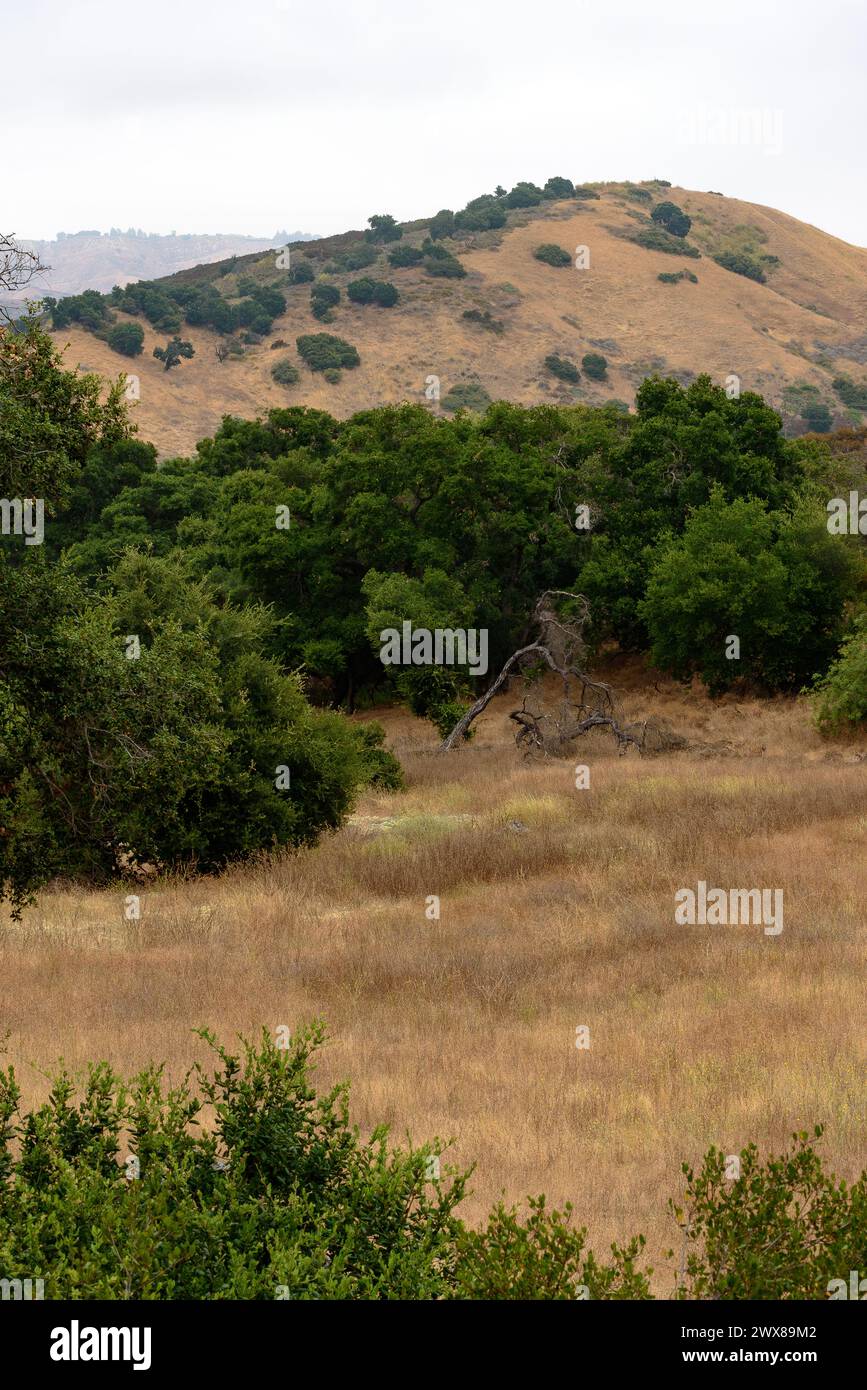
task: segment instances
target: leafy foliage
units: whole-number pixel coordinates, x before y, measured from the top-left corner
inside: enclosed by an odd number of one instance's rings
[[[735,273],[760,283],[765,283],[767,278],[765,272],[757,261],[745,252],[739,251],[726,250],[713,255],[713,260],[719,265]]]
[[[111,349],[120,354],[133,357],[141,353],[143,349],[144,337],[144,332],[139,324],[125,322],[116,324],[109,330],[106,341]]]
[[[356,348],[341,338],[330,334],[321,333],[301,336],[296,339],[297,351],[312,371],[324,371],[329,368],[355,367],[360,364],[360,358]]]
[[[576,365],[568,359],[563,358],[556,354],[549,354],[544,360],[545,367],[551,374],[563,380],[573,383],[580,381],[580,373]]]
[[[683,238],[687,236],[692,224],[688,215],[677,205],[669,201],[665,201],[656,205],[651,212],[651,219],[662,227],[674,237]]]
[[[554,267],[563,267],[570,266],[572,262],[570,254],[563,248],[553,243],[545,243],[535,248],[533,254],[536,259]]]
[[[814,713],[817,726],[825,734],[833,734],[867,724],[867,614],[862,613],[854,619],[850,629],[844,637],[839,654],[825,675],[815,683]]]

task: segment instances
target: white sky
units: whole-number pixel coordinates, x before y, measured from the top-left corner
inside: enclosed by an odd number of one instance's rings
[[[507,0],[155,0],[27,0],[4,11],[0,99],[0,229],[30,238],[51,238],[60,230],[138,226],[150,232],[234,232],[269,236],[279,227],[325,234],[363,226],[371,212],[389,211],[402,220],[456,207],[497,185],[561,174],[576,180],[661,178],[774,206],[856,244],[867,245],[863,150],[867,123],[867,2],[860,0]],[[739,133],[751,115],[764,137],[743,142]]]

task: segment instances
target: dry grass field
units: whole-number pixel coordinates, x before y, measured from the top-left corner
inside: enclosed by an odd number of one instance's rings
[[[312,851],[202,881],[156,882],[141,888],[141,921],[124,919],[124,884],[105,892],[49,890],[19,924],[0,922],[0,967],[5,982],[0,1029],[29,1101],[45,1096],[47,1071],[61,1053],[74,1068],[102,1056],[127,1073],[158,1057],[176,1079],[199,1049],[189,1030],[205,1022],[224,1036],[324,1017],[332,1039],[320,1062],[319,1082],[352,1079],[352,1116],[364,1131],[385,1120],[397,1136],[454,1138],[453,1161],[477,1164],[466,1216],[478,1219],[495,1198],[544,1191],[557,1203],[570,1199],[596,1247],[643,1230],[653,1263],[676,1237],[664,1200],[679,1191],[679,1164],[716,1144],[729,1154],[749,1141],[783,1146],[793,1129],[824,1120],[826,1153],[839,1174],[854,1176],[867,1162],[864,1019],[867,786],[865,743],[822,744],[801,701],[708,700],[623,663],[612,675],[631,715],[659,714],[690,741],[685,751],[651,758],[620,757],[602,734],[586,739],[579,758],[591,768],[590,789],[576,790],[573,761],[526,762],[515,750],[507,716],[515,696],[501,696],[483,716],[473,744],[444,757],[432,729],[399,710],[379,715],[408,774],[405,793],[366,795],[349,824]],[[701,879],[714,886],[783,888],[785,930],[772,938],[759,926],[677,926],[673,894]],[[439,921],[426,918],[424,900],[435,893],[442,901]],[[590,1049],[575,1048],[578,1025],[590,1027]],[[671,1292],[669,1267],[657,1276],[658,1293]]]
[[[443,395],[458,382],[480,381],[492,397],[529,405],[547,401],[601,403],[616,398],[630,404],[642,379],[654,371],[683,377],[708,371],[721,385],[730,372],[779,408],[786,385],[816,386],[832,410],[841,410],[830,383],[839,372],[863,384],[867,375],[867,253],[781,212],[753,203],[674,187],[665,192],[694,219],[690,240],[703,251],[700,260],[642,249],[622,236],[650,206],[635,204],[617,185],[601,186],[599,201],[548,204],[518,214],[504,233],[482,233],[460,257],[468,273],[463,280],[433,280],[420,269],[391,270],[384,259],[370,273],[398,285],[402,300],[393,310],[351,304],[344,293],[331,325],[321,325],[310,314],[309,284],[287,288],[270,255],[257,269],[263,280],[280,281],[289,303],[265,339],[238,359],[218,363],[214,350],[219,336],[210,330],[183,327],[197,355],[169,373],[151,353],[167,339],[145,323],[145,353],[130,361],[78,327],[54,335],[69,362],[113,379],[126,370],[140,376],[141,399],[131,409],[143,437],[156,443],[163,454],[190,454],[199,439],[213,434],[225,413],[250,417],[274,407],[297,404],[326,409],[339,418],[380,403],[425,400],[425,377],[438,374]],[[294,350],[297,335],[323,331],[340,334],[358,348],[362,364],[333,385],[307,370]],[[763,285],[721,267],[710,258],[715,250],[739,244],[745,236],[780,261]],[[601,350],[609,361],[608,379],[567,388],[543,370],[544,356],[556,352],[577,362],[591,350]],[[545,242],[590,248],[589,270],[555,269],[534,259],[533,249]],[[277,357],[288,355],[299,368],[302,380],[290,388],[278,386],[269,375]],[[468,308],[488,312],[504,326],[498,336],[462,319]],[[684,268],[698,275],[698,283],[662,284],[657,276]],[[237,274],[218,282],[223,294],[236,293]],[[287,348],[275,354],[270,344],[281,339]],[[407,238],[417,245],[425,234],[419,230]],[[352,274],[335,279],[344,291]]]

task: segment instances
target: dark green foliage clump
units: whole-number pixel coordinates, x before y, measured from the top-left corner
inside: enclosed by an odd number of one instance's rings
[[[455,215],[452,210],[442,208],[434,217],[429,226],[428,233],[430,240],[436,240],[451,236],[455,227]]]
[[[545,243],[535,248],[533,254],[536,259],[554,267],[565,267],[571,265],[572,259],[569,253],[563,248],[553,243]]]
[[[406,268],[420,264],[424,258],[424,254],[421,249],[412,246],[408,244],[402,244],[393,248],[388,254],[388,261],[393,268]]]
[[[337,287],[320,281],[314,285],[310,292],[311,311],[314,317],[321,321],[330,322],[333,316],[331,311],[340,303],[341,293]]]
[[[590,379],[597,380],[605,380],[607,371],[607,360],[602,354],[591,352],[583,356],[582,361],[582,365],[586,374]]]
[[[543,201],[544,193],[542,189],[530,182],[523,181],[516,184],[506,196],[504,201],[507,208],[526,208],[537,206]]]
[[[442,399],[442,407],[452,413],[462,408],[477,412],[483,412],[491,402],[491,398],[483,386],[479,383],[459,383],[451,388]]]
[[[372,215],[368,220],[369,224],[369,230],[365,232],[365,237],[368,242],[379,243],[387,243],[401,239],[403,235],[402,228],[398,226],[394,217],[388,214]]]
[[[461,262],[453,255],[443,247],[429,240],[424,243],[422,248],[425,254],[424,267],[426,273],[434,277],[443,278],[464,278],[467,272]]]
[[[51,314],[52,328],[63,329],[75,323],[92,332],[102,329],[111,319],[105,298],[97,291],[87,290],[80,294],[68,296],[59,300],[49,296],[45,297],[42,302]]]
[[[696,259],[701,257],[698,249],[675,236],[659,226],[645,225],[627,233],[627,239],[646,249],[684,256]]]
[[[558,200],[575,197],[575,186],[570,179],[558,176],[554,176],[546,181],[543,191],[545,198]]]
[[[852,622],[841,643],[839,654],[832,663],[826,675],[818,680],[814,688],[814,715],[817,726],[823,734],[833,734],[867,725],[867,614],[861,613]]]
[[[153,351],[153,356],[164,363],[164,370],[168,370],[179,365],[182,359],[191,359],[195,354],[195,350],[189,341],[174,337],[167,342],[165,348],[155,347]]]
[[[468,202],[465,208],[455,214],[453,225],[454,231],[481,231],[499,228],[506,224],[507,218],[502,200],[493,195],[483,195]],[[439,230],[447,224],[439,223],[437,232],[438,236],[450,235],[451,231]],[[434,239],[433,224],[430,237]],[[443,214],[438,214],[438,218],[442,218]]]
[[[300,379],[300,374],[298,370],[288,358],[284,358],[275,363],[271,370],[271,376],[278,384],[285,385],[292,385],[297,383]]]
[[[360,358],[356,348],[341,338],[330,334],[321,333],[302,336],[296,339],[296,346],[301,357],[312,371],[324,371],[329,368],[351,368],[360,365]]]
[[[293,285],[308,283],[312,283],[315,279],[315,273],[313,268],[307,260],[293,260],[287,276],[288,282]]]
[[[476,308],[463,311],[462,318],[466,320],[477,324],[481,327],[498,335],[503,333],[504,329],[503,322],[492,317],[489,311],[481,311]]]
[[[556,354],[549,354],[544,360],[545,367],[551,374],[567,382],[576,383],[580,380],[580,373],[576,365],[571,361]]]
[[[692,224],[688,215],[677,204],[668,201],[656,204],[651,213],[651,219],[662,227],[674,237],[683,238],[687,236]]]
[[[764,271],[758,261],[745,252],[728,250],[717,253],[712,258],[717,264],[730,271],[760,283],[765,283],[767,278]]]
[[[692,283],[698,283],[698,277],[692,272],[686,270],[682,270],[677,272],[660,272],[657,277],[660,282],[670,284],[676,284],[683,280],[686,280]]]
[[[114,351],[125,356],[133,357],[143,352],[144,332],[139,324],[125,322],[114,325],[108,332],[106,340],[110,348]]]
[[[378,281],[367,276],[359,280],[351,282],[347,288],[347,296],[352,302],[362,304],[375,304],[381,307],[391,307],[399,301],[399,294],[395,285],[390,282]]]
[[[861,385],[853,382],[845,376],[839,376],[833,379],[832,385],[834,390],[840,399],[847,407],[860,411],[867,411],[867,384]]]
[[[811,401],[804,406],[801,412],[801,416],[812,432],[821,433],[829,433],[833,422],[830,409],[826,403],[819,401]]]

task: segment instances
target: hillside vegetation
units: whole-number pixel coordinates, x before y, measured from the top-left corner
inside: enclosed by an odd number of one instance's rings
[[[165,373],[151,355],[166,337],[143,317],[144,351],[128,369],[141,379],[135,419],[163,455],[190,451],[198,439],[215,431],[224,413],[251,415],[272,406],[294,403],[325,408],[341,418],[375,403],[419,401],[435,414],[446,410],[449,392],[457,388],[529,405],[543,400],[632,403],[640,380],[654,371],[686,381],[705,371],[721,385],[736,375],[743,390],[758,391],[787,417],[787,433],[856,423],[863,418],[867,387],[867,253],[780,212],[743,201],[656,183],[599,185],[575,190],[569,180],[553,179],[544,197],[529,184],[461,212],[403,225],[399,239],[366,241],[361,231],[291,248],[291,266],[279,268],[276,252],[182,272],[159,285],[170,294],[208,285],[236,306],[249,297],[250,283],[281,293],[286,303],[249,342],[249,325],[230,335],[233,349],[219,361],[215,349],[226,334],[195,324],[182,328],[196,355],[177,372]],[[306,368],[296,349],[296,338],[318,331],[310,290],[339,298],[323,306],[336,334],[356,348],[361,365],[333,380]],[[59,331],[70,362],[112,377],[125,362],[103,342],[73,324]],[[605,356],[605,378],[562,379],[545,365],[552,356],[578,364],[588,352]],[[394,285],[400,298],[388,308],[349,296],[348,286],[361,278]],[[299,381],[286,387],[272,377],[274,343],[300,369]],[[588,248],[589,265],[575,269],[576,248]],[[667,205],[683,215],[660,214]]]

